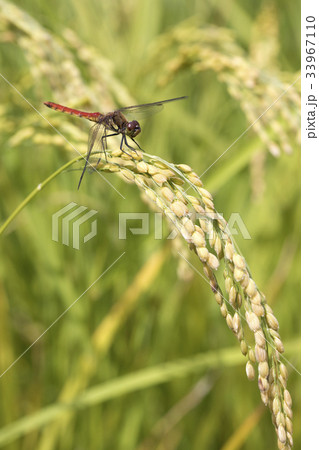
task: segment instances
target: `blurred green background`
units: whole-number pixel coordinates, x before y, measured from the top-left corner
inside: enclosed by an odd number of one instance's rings
[[[300,175],[299,118],[300,12],[298,3],[285,1],[152,1],[142,0],[46,2],[42,0],[0,2],[0,225],[40,182],[77,155],[75,149],[85,152],[89,123],[48,110],[42,103],[47,100],[90,111],[110,111],[118,107],[187,95],[189,99],[166,106],[162,113],[141,122],[142,132],[137,142],[148,152],[173,162],[188,164],[200,175],[210,167],[202,178],[205,188],[212,192],[217,210],[228,220],[232,213],[239,213],[252,238],[248,240],[237,234],[235,238],[259,287],[265,294],[280,323],[280,331],[289,362],[300,370]],[[127,235],[127,240],[118,239],[118,221],[120,212],[149,212],[137,189],[114,175],[105,175],[116,191],[96,173],[86,173],[80,191],[76,190],[82,164],[57,176],[12,222],[0,239],[0,373],[1,406],[0,447],[8,449],[263,449],[276,448],[276,437],[268,410],[262,406],[256,381],[248,382],[245,373],[245,359],[220,313],[209,286],[179,257],[174,241],[154,239],[154,221],[151,215],[149,235]],[[76,250],[52,240],[51,216],[72,201],[97,211],[97,236]],[[294,401],[294,448],[300,448],[300,374],[287,363],[291,372],[288,386]],[[201,272],[201,266],[184,244],[184,251],[193,265]],[[33,345],[35,341],[75,300],[79,300]],[[59,402],[75,402],[68,412],[59,407]],[[242,135],[274,101],[273,107]],[[8,370],[9,366],[31,345],[33,346]],[[52,129],[45,117],[69,142]]]

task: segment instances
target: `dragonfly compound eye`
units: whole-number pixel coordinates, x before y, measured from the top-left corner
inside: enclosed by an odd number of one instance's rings
[[[127,129],[128,133],[127,133],[130,137],[134,137],[138,135],[141,131],[140,125],[139,125],[138,121],[134,120],[130,122],[128,122],[127,127]]]

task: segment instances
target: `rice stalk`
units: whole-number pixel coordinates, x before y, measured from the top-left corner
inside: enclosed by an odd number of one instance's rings
[[[43,97],[43,91],[53,91],[55,96],[54,100],[72,104],[76,107],[98,104],[101,109],[107,111],[114,109],[114,97],[122,104],[132,104],[134,100],[123,83],[116,77],[114,65],[110,60],[96,51],[93,47],[86,44],[79,39],[72,30],[66,28],[63,32],[63,38],[54,36],[44,27],[25,11],[17,6],[5,0],[0,0],[0,42],[12,43],[21,50],[26,61],[29,69],[21,83],[24,93],[28,88],[37,89],[39,97]],[[92,83],[88,83],[78,65],[84,65],[91,77]]]
[[[157,158],[144,154],[132,159],[118,151],[110,153],[107,163],[99,163],[99,170],[118,174],[127,182],[135,183],[151,206],[162,212],[169,222],[199,259],[226,323],[238,340],[242,352],[247,358],[246,372],[249,379],[254,377],[256,364],[258,369],[258,384],[263,402],[269,406],[278,437],[278,448],[290,448],[292,444],[292,425],[291,398],[286,388],[287,370],[279,358],[284,349],[278,333],[278,323],[267,303],[265,297],[258,289],[243,258],[236,249],[225,220],[216,212],[211,195],[203,187],[202,182],[189,166],[170,164]],[[21,82],[25,93],[29,87],[39,89],[47,84],[54,93],[54,100],[75,106],[98,103],[102,110],[112,110],[113,96],[122,104],[134,103],[125,88],[114,75],[112,64],[91,48],[86,46],[69,30],[64,31],[65,42],[54,38],[31,17],[16,6],[0,0],[2,41],[14,43],[22,49],[29,68]],[[236,43],[229,31],[218,27],[197,28],[188,24],[176,28],[158,40],[154,48],[156,64],[150,63],[163,73],[158,78],[160,85],[167,84],[186,67],[195,73],[211,71],[226,85],[231,96],[239,103],[249,122],[253,122],[295,79],[275,69],[270,70],[257,59],[256,47],[251,49],[251,54],[246,54]],[[298,85],[294,85],[253,128],[269,150],[276,156],[280,153],[279,148],[288,153],[292,148],[290,135],[298,136],[300,103]],[[32,118],[29,114],[23,121],[20,131],[13,135],[10,144],[17,146],[31,137],[34,129],[29,126]],[[83,146],[84,139],[79,134],[78,127],[56,119],[65,132],[76,135]],[[90,69],[91,83],[87,84],[78,67],[73,49],[86,68]],[[7,132],[11,129],[16,130],[15,122],[5,115],[1,125]],[[54,139],[37,131],[34,142],[45,144]],[[214,274],[223,271],[224,285],[219,284]],[[178,251],[185,257],[180,260],[185,268],[188,256],[181,247]],[[271,60],[276,52],[270,47],[268,54]],[[56,144],[64,142],[58,135]],[[245,319],[249,327],[244,333]],[[276,30],[269,31],[276,37]],[[104,85],[111,93],[105,92]],[[169,57],[169,52],[174,52],[173,56]],[[40,192],[35,190],[32,196]]]
[[[48,184],[60,174],[67,169],[77,162],[84,158],[83,156],[78,156],[65,164],[52,174],[45,180],[41,183],[39,183],[37,187],[33,189],[31,193],[27,196],[0,226],[0,236],[6,230],[14,219]]]
[[[288,371],[281,359],[284,347],[279,334],[279,324],[263,293],[259,290],[242,255],[238,253],[225,219],[216,211],[211,194],[205,189],[199,177],[188,165],[182,164],[175,165],[155,156],[140,152],[115,150],[108,152],[107,162],[98,161],[98,169],[104,172],[117,174],[126,182],[135,184],[143,196],[166,217],[170,224],[188,244],[189,248],[196,254],[202,265],[204,274],[207,278],[226,323],[239,342],[241,351],[247,358],[246,373],[249,380],[255,379],[255,365],[258,370],[258,385],[263,403],[269,407],[278,439],[278,449],[291,448],[293,444],[292,435],[292,400],[287,387]],[[60,168],[56,173],[50,176],[40,187],[36,188],[2,226],[2,232],[10,222],[31,199],[50,181],[61,172]],[[221,262],[225,263],[223,272],[224,282],[223,287],[218,283],[215,274],[221,267]],[[77,157],[66,165],[68,166],[78,161],[82,157]],[[246,320],[249,328],[244,332],[243,326]],[[254,345],[248,342],[253,338]]]
[[[239,104],[246,117],[248,123],[253,125],[253,129],[268,150],[275,156],[279,156],[281,152],[291,153],[295,144],[300,142],[300,73],[288,74],[279,70],[274,63],[274,58],[277,53],[278,42],[274,25],[268,25],[271,21],[275,22],[271,8],[263,12],[259,19],[261,23],[265,14],[267,20],[264,25],[266,33],[259,33],[259,37],[263,36],[265,40],[252,43],[250,54],[243,50],[236,41],[231,32],[227,29],[211,25],[200,28],[188,22],[159,37],[156,43],[152,47],[148,71],[153,70],[155,61],[161,68],[160,74],[157,73],[158,86],[165,86],[177,77],[179,73],[191,71],[195,74],[210,71],[215,74],[220,82],[226,85],[230,96]],[[265,59],[263,56],[266,51]],[[266,65],[268,60],[270,64]]]
[[[256,365],[258,373],[257,379],[262,402],[269,408],[278,438],[278,449],[291,448],[293,444],[292,433],[292,401],[287,387],[288,371],[281,359],[284,347],[279,334],[279,324],[263,293],[257,287],[244,258],[237,250],[225,219],[216,211],[211,194],[203,187],[203,183],[191,167],[184,164],[174,165],[154,156],[139,152],[131,152],[131,156],[116,150],[109,153],[107,162],[99,164],[99,170],[117,174],[126,182],[135,184],[141,192],[167,219],[170,224],[188,244],[190,250],[196,254],[203,267],[204,274],[207,278],[227,325],[239,342],[241,352],[247,357],[246,373],[249,380],[254,380]],[[222,287],[218,282],[215,274],[220,270],[222,261],[224,266],[223,274],[224,282]],[[248,323],[248,329],[244,332],[244,322]]]

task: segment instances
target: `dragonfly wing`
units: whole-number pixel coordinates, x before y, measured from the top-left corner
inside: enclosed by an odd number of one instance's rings
[[[106,133],[107,132],[103,123],[97,123],[91,127],[89,136],[88,141],[88,146],[87,159],[88,159],[93,151],[99,151],[99,152],[103,151],[102,142],[102,138]]]
[[[128,120],[138,119],[142,119],[150,116],[160,112],[163,108],[163,104],[157,103],[159,104],[145,105],[138,105],[126,108],[123,108],[119,110]]]
[[[99,152],[99,153],[103,152],[103,142],[102,138],[106,135],[107,131],[106,126],[102,123],[96,123],[90,130],[88,142],[88,147],[87,154],[85,158],[85,164],[79,181],[78,188],[80,187],[83,177],[88,165],[90,165],[89,161],[90,155],[91,157],[92,152]]]
[[[165,103],[181,100],[187,98],[185,95],[184,97],[180,97],[161,101],[150,103],[125,107],[118,110],[123,113],[125,117],[135,119],[141,119],[160,112],[163,108]]]
[[[88,149],[86,159],[88,159],[93,152],[104,153],[106,149],[107,141],[107,136],[113,136],[120,133],[108,127],[105,122],[101,122],[96,124],[91,127],[88,142]]]

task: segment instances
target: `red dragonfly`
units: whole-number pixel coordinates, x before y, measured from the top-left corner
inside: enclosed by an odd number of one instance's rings
[[[136,150],[127,143],[128,136],[137,146],[141,150],[141,148],[134,138],[142,131],[139,123],[136,119],[129,121],[125,117],[132,118],[141,118],[158,112],[162,110],[164,104],[170,102],[184,99],[188,97],[185,96],[176,98],[150,103],[121,108],[111,112],[103,114],[98,112],[86,112],[74,109],[50,102],[44,102],[45,105],[55,110],[87,119],[95,123],[90,131],[85,165],[79,181],[78,190],[81,183],[89,161],[93,148],[101,145],[103,151],[106,159],[107,137],[118,135],[122,135],[120,147],[121,151],[126,152],[123,148],[124,143],[130,150]]]

